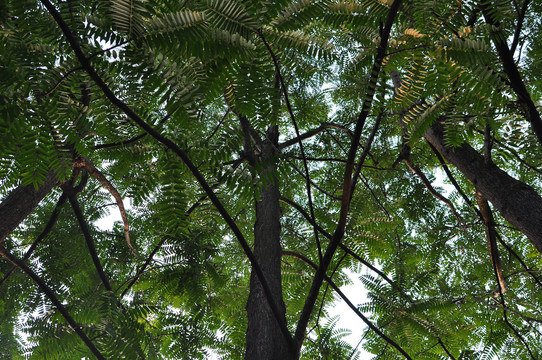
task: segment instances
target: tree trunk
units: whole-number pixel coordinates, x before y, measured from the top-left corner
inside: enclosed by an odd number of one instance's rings
[[[483,196],[489,200],[507,221],[513,225],[527,237],[540,253],[542,253],[542,199],[532,187],[512,177],[492,163],[486,163],[483,156],[465,142],[461,146],[454,148],[444,146],[442,123],[436,123],[425,135],[426,140],[431,144],[469,180]]]
[[[56,174],[51,170],[46,177],[45,182],[36,189],[33,185],[21,186],[14,189],[0,204],[0,246],[4,240],[34,209],[45,196],[50,192],[57,182]]]
[[[259,161],[261,168],[260,177],[262,184],[259,194],[260,198],[256,203],[256,220],[254,228],[254,255],[265,276],[275,301],[279,307],[285,324],[285,307],[282,296],[281,271],[281,254],[280,235],[281,231],[278,181],[273,173],[276,167],[276,150],[278,146],[278,132],[277,127],[270,127],[266,139],[259,144],[261,152]],[[283,335],[275,318],[270,308],[260,283],[253,270],[250,280],[250,292],[247,305],[248,326],[246,336],[246,360],[284,360],[293,359],[287,341]]]

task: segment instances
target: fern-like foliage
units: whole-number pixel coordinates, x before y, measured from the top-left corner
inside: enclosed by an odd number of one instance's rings
[[[541,359],[541,306],[540,253],[525,239],[521,227],[508,224],[496,201],[492,221],[485,221],[476,210],[476,192],[484,190],[445,154],[469,148],[484,155],[486,161],[540,194],[540,145],[533,131],[533,114],[540,113],[541,2],[403,0],[394,18],[395,1],[284,0],[276,1],[235,0],[159,1],[155,0],[67,1],[4,0],[0,7],[0,210],[7,220],[21,213],[17,208],[6,209],[10,197],[43,189],[52,173],[57,178],[39,205],[34,205],[18,228],[0,236],[0,359],[82,359],[97,355],[69,323],[69,315],[105,359],[244,359],[246,354],[249,292],[252,267],[238,241],[241,234],[251,252],[255,248],[256,204],[275,179],[280,191],[281,274],[282,298],[275,299],[290,332],[294,333],[302,312],[309,322],[298,337],[301,359],[365,359],[372,354],[379,359],[404,359],[399,347],[413,359]],[[344,329],[342,321],[355,313],[333,318],[328,310],[339,298],[331,290],[351,283],[346,270],[355,271],[363,299],[353,305],[377,328]],[[123,198],[135,255],[127,245],[117,202],[103,180],[89,175],[82,159],[89,159]],[[486,237],[494,224],[507,291],[498,288]],[[438,129],[446,151],[439,152],[424,141],[430,129]],[[68,29],[61,29],[46,5],[52,4]],[[84,225],[74,217],[73,200],[80,204]],[[13,256],[29,265],[25,272],[13,268]],[[262,161],[262,145],[272,143],[272,156]],[[507,59],[494,44],[503,40],[510,51]],[[322,286],[315,274],[322,263],[327,268]],[[336,230],[341,211],[347,220],[345,228]],[[501,198],[521,196],[502,188]],[[361,344],[346,341],[351,332]],[[66,309],[54,306],[51,293]],[[352,196],[342,191],[354,188]]]

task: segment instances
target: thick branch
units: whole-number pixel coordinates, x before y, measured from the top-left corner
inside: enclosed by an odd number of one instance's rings
[[[33,185],[20,186],[13,190],[0,204],[0,245],[3,244],[4,239],[30,214],[39,203],[52,189],[56,185],[57,181],[55,172],[50,170],[43,184],[36,189]]]
[[[308,168],[306,156],[298,125],[293,112],[288,93],[281,71],[279,63],[277,58],[269,43],[267,42],[262,33],[259,34],[259,35],[271,56],[273,61],[276,72],[278,76],[286,104],[288,112],[292,121],[298,141],[305,171],[306,183],[306,190],[308,202],[311,217],[315,223],[315,217],[312,197],[310,173]],[[317,229],[313,225],[313,230],[318,251],[320,260],[322,257],[322,251]]]
[[[57,220],[60,212],[60,209],[67,199],[67,195],[62,194],[57,202],[55,208],[51,214],[49,219],[45,227],[42,231],[37,237],[32,244],[23,257],[22,261],[29,259],[33,252],[45,237],[49,234]],[[8,270],[0,282],[0,286],[4,283],[15,270],[18,267],[14,266],[9,270]]]
[[[467,179],[471,181],[480,193],[490,201],[505,219],[525,234],[538,251],[542,253],[542,199],[533,188],[524,183],[513,178],[494,164],[485,162],[484,157],[469,145],[465,143],[458,147],[451,148],[444,145],[442,124],[436,123],[424,136],[444,157],[461,171]]]
[[[455,179],[453,175],[440,154],[436,148],[429,144],[432,149],[437,157],[448,177],[458,192],[469,206],[474,209],[480,219],[483,221],[483,217],[481,212],[474,205],[461,188]],[[500,235],[496,232],[496,238],[506,249],[511,255],[515,257],[528,274],[532,277],[539,286],[542,287],[542,282],[533,273],[527,266],[518,254],[507,244],[503,241]]]
[[[487,2],[481,0],[480,4],[486,23],[491,26],[490,36],[494,44],[503,66],[504,71],[509,78],[511,87],[518,97],[518,99],[524,110],[527,119],[530,123],[540,143],[542,144],[542,120],[539,112],[526,87],[522,77],[516,64],[513,57],[513,52],[508,48],[507,37],[500,28],[500,24],[494,20],[489,11]]]

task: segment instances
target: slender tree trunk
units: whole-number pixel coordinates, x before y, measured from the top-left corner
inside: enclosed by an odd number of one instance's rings
[[[487,163],[482,155],[469,145],[465,143],[455,149],[444,145],[442,124],[436,122],[425,135],[426,140],[431,144],[468,179],[485,198],[490,201],[506,220],[513,225],[527,237],[540,253],[542,253],[542,198],[532,187],[512,177],[492,163]]]
[[[283,319],[285,323],[285,307],[282,296],[281,271],[281,256],[280,233],[281,234],[278,179],[272,174],[276,167],[275,163],[276,151],[278,147],[278,132],[277,127],[271,127],[268,131],[267,138],[259,146],[261,151],[260,159],[262,186],[259,193],[260,198],[256,203],[256,222],[254,228],[254,255],[262,270],[268,283],[274,299],[279,306]],[[246,336],[246,360],[284,360],[293,359],[287,341],[281,332],[278,324],[269,306],[262,288],[256,274],[252,272],[250,280],[250,292],[247,305],[248,326]]]
[[[45,182],[36,189],[33,185],[21,186],[14,189],[0,204],[0,246],[4,240],[34,209],[45,196],[50,192],[57,182],[56,174],[51,170],[45,180]]]

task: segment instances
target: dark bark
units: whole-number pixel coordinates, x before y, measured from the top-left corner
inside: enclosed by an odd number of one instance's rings
[[[4,240],[34,209],[45,196],[50,192],[57,182],[56,174],[52,171],[50,171],[47,176],[44,183],[36,189],[33,185],[20,186],[13,190],[0,204],[0,244],[2,244]]]
[[[92,259],[96,269],[107,291],[112,291],[112,288],[107,277],[99,259],[95,245],[91,235],[90,230],[75,195],[71,194],[69,198],[70,203],[73,209],[80,227],[83,234]]]
[[[468,179],[484,197],[490,201],[506,220],[527,236],[533,245],[542,253],[542,199],[532,187],[512,177],[492,163],[487,163],[482,155],[469,145],[465,143],[458,147],[452,148],[444,146],[442,123],[437,123],[424,135],[428,142],[432,145]]]
[[[271,127],[267,139],[261,142],[261,156],[259,160],[261,168],[260,176],[262,183],[259,193],[259,199],[256,203],[256,220],[254,228],[254,255],[257,261],[266,277],[274,302],[278,305],[282,322],[286,323],[285,308],[282,295],[281,272],[281,255],[280,234],[281,230],[278,181],[274,175],[278,133],[275,127]],[[250,280],[250,292],[247,305],[248,326],[246,336],[246,360],[294,359],[295,357],[269,305],[259,279],[253,270]]]
[[[29,259],[32,254],[40,243],[46,238],[53,228],[58,218],[61,208],[68,198],[64,193],[57,202],[56,206],[51,215],[45,227],[32,244],[25,254],[21,260],[24,262]],[[0,286],[6,281],[17,268],[15,265],[11,269],[6,272],[4,276],[0,281]]]

